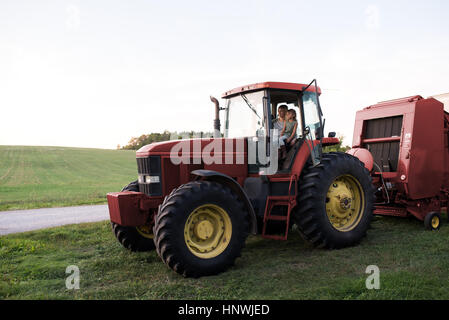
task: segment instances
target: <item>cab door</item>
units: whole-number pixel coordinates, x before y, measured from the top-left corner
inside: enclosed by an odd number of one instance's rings
[[[271,129],[270,131],[272,120],[271,121],[270,101],[268,93],[265,89],[261,107],[260,114],[263,115],[257,122],[256,136],[248,138],[249,172],[264,175],[270,175],[275,174],[277,170],[271,168],[275,160],[271,159],[271,157],[274,153],[271,141],[273,140]]]
[[[322,113],[319,100],[318,85],[314,79],[309,86],[304,89],[302,93],[302,108],[303,122],[304,124],[303,135],[310,150],[312,162],[314,166],[318,165],[321,161],[322,153],[322,148],[321,141],[323,137],[323,132]],[[313,84],[315,84],[315,89],[310,91],[306,91]]]

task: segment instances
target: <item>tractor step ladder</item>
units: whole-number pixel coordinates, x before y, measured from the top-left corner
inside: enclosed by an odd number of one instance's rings
[[[268,196],[267,199],[264,215],[262,237],[267,239],[280,240],[286,241],[287,239],[290,221],[291,212],[295,207],[297,203],[296,201],[297,197],[297,179],[296,175],[291,175],[290,180],[288,195],[284,196]],[[283,235],[276,235],[266,234],[267,229],[267,225],[271,221],[284,221],[286,226],[285,231]],[[274,215],[271,213],[273,208],[277,206],[287,206],[287,216]],[[291,194],[292,188],[294,182],[294,195]]]

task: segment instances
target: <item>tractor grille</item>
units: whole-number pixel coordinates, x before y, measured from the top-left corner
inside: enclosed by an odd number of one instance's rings
[[[162,196],[162,188],[161,165],[161,160],[160,156],[151,156],[147,158],[137,158],[137,163],[139,178],[139,191],[148,195],[149,196]],[[158,183],[152,183],[146,182],[146,178],[147,176],[156,177],[160,178]]]
[[[396,172],[398,168],[398,163],[400,147],[400,141],[395,142],[370,143],[363,146],[370,151],[373,156],[375,162],[380,168],[381,166],[383,172]],[[398,117],[393,117],[366,121],[365,139],[372,139],[383,138],[400,137],[401,135],[403,120],[403,116],[396,116]]]

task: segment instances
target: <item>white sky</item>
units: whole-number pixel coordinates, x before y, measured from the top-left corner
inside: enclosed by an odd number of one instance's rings
[[[214,111],[209,95],[221,96],[224,91],[245,84],[267,81],[278,81],[307,83],[316,77],[323,92],[321,100],[326,120],[326,131],[337,131],[346,137],[345,144],[351,144],[355,114],[357,110],[380,101],[419,94],[426,96],[449,92],[449,2],[445,0],[423,1],[229,1],[0,1],[0,145],[46,145],[112,148],[126,144],[131,137],[152,132],[193,130],[212,131]]]

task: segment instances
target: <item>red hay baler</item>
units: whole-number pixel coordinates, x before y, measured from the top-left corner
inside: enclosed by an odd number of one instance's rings
[[[430,230],[440,229],[441,212],[447,210],[449,193],[449,150],[448,146],[449,128],[449,113],[444,111],[444,103],[434,98],[424,99],[421,95],[378,103],[357,112],[353,140],[353,149],[348,152],[361,160],[370,171],[377,189],[375,210],[374,214],[380,215],[404,217],[411,215],[424,222],[425,227]]]

